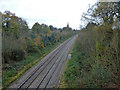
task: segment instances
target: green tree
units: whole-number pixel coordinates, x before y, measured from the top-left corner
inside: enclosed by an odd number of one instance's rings
[[[37,22],[33,25],[32,30],[32,32],[35,33],[40,33],[41,29],[41,25]]]

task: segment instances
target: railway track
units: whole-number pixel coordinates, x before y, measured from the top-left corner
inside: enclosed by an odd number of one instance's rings
[[[67,40],[55,49],[45,57],[38,63],[35,65],[19,78],[8,87],[11,88],[16,88],[14,89],[18,90],[22,88],[27,88],[25,89],[34,88],[38,89],[41,88],[51,88],[55,87],[55,88],[59,86],[60,81],[63,70],[65,65],[67,61],[67,57],[69,53],[70,49],[74,42],[77,36],[75,36]]]

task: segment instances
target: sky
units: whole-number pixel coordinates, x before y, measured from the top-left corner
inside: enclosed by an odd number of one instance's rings
[[[80,25],[80,20],[83,13],[83,12],[87,11],[88,8],[96,2],[98,1],[96,0],[0,0],[0,10],[2,13],[6,10],[12,11],[11,12],[16,14],[16,16],[21,17],[27,21],[29,27],[31,28],[33,25],[33,24],[37,22],[41,24],[43,23],[49,25],[53,25],[53,26],[58,28],[62,28],[68,25],[66,24],[69,23],[69,26],[73,28],[74,29],[79,29]]]

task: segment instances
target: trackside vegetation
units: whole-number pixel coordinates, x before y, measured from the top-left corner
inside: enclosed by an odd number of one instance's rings
[[[120,44],[119,46],[120,37],[119,39],[120,28],[118,24],[119,23],[119,19],[120,13],[118,13],[118,11],[120,12],[120,3],[98,3],[93,6],[95,6],[93,9],[93,7],[88,10],[88,13],[87,13],[83,15],[88,15],[83,17],[84,20],[88,20],[89,22],[86,27],[81,30],[74,46],[72,53],[72,57],[68,62],[63,75],[62,81],[60,87],[69,88],[120,88],[120,63],[119,54]],[[95,19],[97,21],[99,18],[99,23],[95,23]],[[91,18],[87,18],[87,16],[91,16]]]
[[[4,64],[8,66],[5,67],[5,71],[3,71],[3,77],[2,82],[3,80],[3,86],[6,87],[8,86],[14,81],[18,78],[26,71],[38,62],[45,56],[49,53],[64,41],[69,38],[69,37],[62,40],[59,41],[61,42],[57,42],[53,45],[50,45],[43,49],[37,51],[39,52],[35,53],[29,53],[24,60],[17,62],[15,62],[11,64]]]
[[[37,21],[30,30],[27,23],[24,19],[17,16],[13,13],[9,11],[4,11],[6,12],[2,13],[2,38],[2,60],[3,65],[2,68],[3,84],[3,88],[7,87],[15,80],[27,70],[34,65],[39,61],[47,54],[61,43],[67,39],[75,34],[76,32],[72,30],[73,29],[69,27],[59,28],[54,27],[51,25],[49,26],[45,24],[39,24]]]

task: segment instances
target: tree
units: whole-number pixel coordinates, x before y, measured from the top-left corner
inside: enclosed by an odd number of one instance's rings
[[[83,13],[82,18],[83,22],[84,21],[88,20],[86,21],[89,22],[97,23],[97,24],[101,23],[101,24],[105,22],[112,23],[114,22],[114,18],[119,18],[120,16],[119,10],[120,12],[119,7],[120,9],[120,2],[114,3],[102,2],[98,2],[100,3],[97,3],[90,8],[88,10],[86,13]]]
[[[37,52],[38,46],[37,48],[37,43],[35,42],[29,37],[28,39],[27,37],[27,51],[28,53]]]
[[[49,27],[52,32],[54,29],[54,28],[51,24]]]
[[[33,26],[32,28],[32,32],[35,33],[40,33],[41,29],[41,27],[39,23],[37,21]]]
[[[3,33],[4,35],[11,36],[18,38],[19,38],[19,36],[28,32],[28,26],[26,21],[21,18],[20,18],[16,16],[14,15],[16,14],[9,12],[11,11],[5,11],[3,15],[2,23]]]
[[[41,44],[41,40],[39,35],[37,35],[37,36],[34,40],[37,45],[37,46],[40,50]]]

